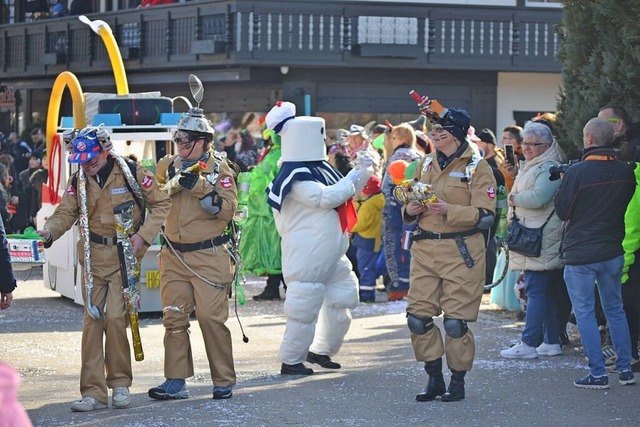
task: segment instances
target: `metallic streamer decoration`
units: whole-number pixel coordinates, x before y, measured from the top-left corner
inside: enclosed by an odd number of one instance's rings
[[[129,167],[126,162],[122,157],[111,152],[111,154],[120,167],[129,185],[135,194],[136,197],[141,200],[144,199],[139,185],[136,178],[132,174]]]
[[[85,289],[86,293],[85,300],[85,304],[88,314],[95,320],[100,319],[102,315],[98,307],[94,306],[92,302],[93,278],[90,251],[89,223],[88,218],[87,189],[86,191],[87,181],[84,172],[80,167],[78,174],[78,196],[80,200],[80,208],[79,225],[81,236],[83,242],[84,256],[84,269]]]

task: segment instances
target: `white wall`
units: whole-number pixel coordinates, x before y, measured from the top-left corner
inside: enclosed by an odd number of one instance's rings
[[[497,98],[496,136],[499,142],[501,132],[504,127],[514,125],[513,111],[555,112],[561,84],[561,73],[498,73]]]

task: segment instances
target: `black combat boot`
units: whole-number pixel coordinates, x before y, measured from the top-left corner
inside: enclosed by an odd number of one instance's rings
[[[315,372],[311,368],[307,368],[303,363],[293,364],[295,365],[290,365],[283,363],[281,365],[281,374],[286,375],[311,375]]]
[[[446,390],[446,386],[443,378],[442,369],[442,357],[435,360],[425,363],[425,370],[429,377],[428,383],[424,391],[416,395],[416,401],[433,401],[438,396],[442,396]]]
[[[279,288],[282,275],[269,275],[267,279],[266,286],[264,290],[259,294],[252,297],[256,301],[267,301],[280,300]]]
[[[442,396],[442,402],[450,402],[459,401],[465,398],[464,378],[466,371],[452,371],[452,375],[450,384],[446,392]]]

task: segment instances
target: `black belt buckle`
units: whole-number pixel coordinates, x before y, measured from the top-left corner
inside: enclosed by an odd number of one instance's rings
[[[465,263],[468,268],[472,268],[475,264],[473,259],[469,254],[466,242],[463,236],[458,235],[454,239],[461,255]]]
[[[115,245],[117,242],[117,237],[105,237],[91,231],[90,232],[90,241],[97,244],[108,245]]]

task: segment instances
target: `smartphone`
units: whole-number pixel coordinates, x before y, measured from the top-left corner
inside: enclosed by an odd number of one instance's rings
[[[505,144],[504,146],[505,152],[505,156],[514,167],[516,164],[516,159],[513,145],[511,144]]]

